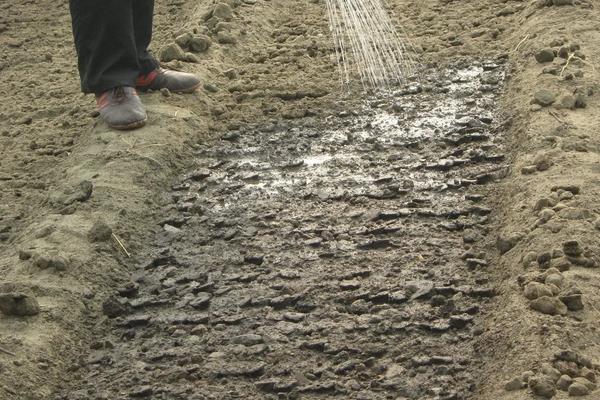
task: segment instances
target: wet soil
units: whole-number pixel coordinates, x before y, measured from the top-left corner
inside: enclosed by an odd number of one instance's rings
[[[489,209],[479,189],[501,178],[505,169],[502,131],[496,103],[504,78],[504,65],[500,62],[468,62],[442,71],[428,70],[421,81],[322,120],[312,118],[233,131],[195,146],[197,167],[174,184],[154,244],[154,257],[140,264],[132,282],[104,303],[109,335],[94,342],[92,353],[83,363],[85,387],[64,397],[69,399],[146,397],[161,398],[339,398],[382,399],[400,396],[410,399],[456,399],[469,397],[477,385],[481,359],[475,346],[488,301],[495,295],[481,238],[489,234]]]

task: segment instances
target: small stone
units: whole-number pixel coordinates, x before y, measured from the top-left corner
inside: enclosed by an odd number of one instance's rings
[[[112,236],[112,229],[105,223],[101,221],[96,221],[88,233],[88,239],[92,242],[102,242],[110,240]]]
[[[208,332],[208,328],[206,326],[202,325],[199,325],[195,327],[190,331],[190,334],[197,336],[202,336],[206,334]]]
[[[567,46],[562,46],[558,51],[558,56],[564,59],[568,59],[570,50],[571,49]]]
[[[569,396],[577,397],[581,396],[585,396],[589,394],[590,390],[583,384],[577,382],[573,382],[568,388],[568,389]]]
[[[560,288],[563,285],[564,279],[563,275],[559,273],[552,273],[547,275],[544,282],[547,284],[551,284],[556,286]]]
[[[251,346],[259,344],[262,344],[264,341],[263,337],[259,335],[253,334],[244,334],[246,335],[241,335],[231,338],[231,342],[235,344],[240,344],[246,346]]]
[[[517,243],[521,241],[524,235],[521,233],[511,233],[506,235],[503,235],[497,238],[496,246],[502,255],[512,249]]]
[[[187,33],[182,34],[176,37],[175,42],[178,45],[183,48],[188,47],[193,36],[192,33]]]
[[[234,69],[228,69],[223,72],[224,76],[226,76],[228,79],[233,80],[237,78],[238,74],[236,70]]]
[[[535,374],[533,371],[529,370],[528,371],[524,371],[521,375],[521,380],[526,383],[528,383],[531,378],[535,376]]]
[[[552,398],[556,393],[556,389],[552,381],[546,377],[541,377],[537,376],[539,377],[534,377],[529,380],[529,386],[535,395],[540,396],[544,398]]]
[[[195,309],[199,309],[199,310],[208,308],[209,307],[212,296],[210,293],[202,292],[198,292],[200,293],[197,293],[195,298],[189,302],[189,305]]]
[[[221,44],[235,44],[237,41],[235,37],[230,33],[228,32],[222,31],[217,33],[217,41]]]
[[[583,254],[583,250],[580,246],[579,242],[575,240],[570,240],[563,243],[563,252],[568,256],[577,257]]]
[[[203,84],[203,88],[207,91],[211,93],[215,93],[219,91],[218,87],[214,84],[209,82],[207,82]]]
[[[59,271],[63,271],[67,269],[69,262],[67,258],[58,254],[48,253],[42,253],[36,254],[33,258],[33,265],[41,269],[53,268]]]
[[[536,167],[537,171],[544,171],[548,170],[552,166],[552,162],[547,154],[540,154],[535,158],[534,163]]]
[[[553,61],[555,57],[554,50],[551,48],[545,48],[540,50],[535,54],[535,58],[538,63],[546,63],[551,62]]]
[[[504,387],[506,391],[514,391],[522,389],[525,387],[525,383],[522,381],[520,377],[517,377],[507,382]]]
[[[537,257],[537,253],[532,251],[530,251],[523,256],[522,262],[523,266],[527,268],[528,267],[534,262],[536,261]]]
[[[521,169],[521,173],[524,175],[529,175],[533,174],[537,171],[537,167],[534,165],[528,165],[530,166],[525,166]]]
[[[534,300],[540,297],[545,296],[551,297],[553,294],[551,289],[547,285],[537,282],[530,282],[525,286],[524,293],[525,297],[530,300]]]
[[[368,303],[364,300],[360,299],[355,301],[350,305],[349,310],[351,313],[356,314],[367,314],[369,311],[369,307]]]
[[[9,293],[0,293],[0,311],[7,316],[34,316],[40,313],[40,309],[39,304],[33,296],[20,292],[13,292]]]
[[[582,295],[580,294],[570,294],[566,295],[563,295],[559,296],[560,301],[561,301],[567,306],[568,310],[573,311],[578,311],[583,309],[584,307],[582,300]]]
[[[433,295],[430,301],[432,306],[442,306],[446,304],[447,302],[446,297],[442,295]]]
[[[590,391],[592,391],[596,389],[596,384],[583,377],[575,377],[574,380],[574,384],[577,383],[582,384],[587,387]]]
[[[556,100],[556,95],[552,92],[550,90],[544,89],[540,89],[534,94],[534,98],[533,100],[535,104],[538,104],[543,107],[552,105]]]
[[[115,318],[127,314],[129,311],[128,303],[119,299],[114,296],[110,296],[103,304],[102,307],[104,315],[108,316],[110,318]]]
[[[81,182],[75,187],[67,189],[61,196],[59,196],[58,202],[65,206],[71,205],[75,202],[84,202],[88,200],[91,196],[93,191],[93,184],[89,181],[85,180]]]
[[[160,60],[164,62],[168,62],[178,60],[185,60],[185,53],[179,45],[175,43],[170,43],[172,44],[167,45],[161,49],[159,54]]]
[[[153,394],[153,390],[151,386],[141,386],[136,388],[135,388],[129,392],[129,397],[136,398],[149,397]]]
[[[560,390],[567,391],[570,385],[572,384],[573,380],[569,375],[561,375],[561,376],[556,383],[557,386]]]
[[[586,108],[587,106],[587,100],[585,96],[581,94],[577,94],[575,98],[575,107],[578,108]]]
[[[548,296],[542,296],[530,302],[530,306],[532,309],[547,315],[563,315],[567,313],[567,306],[563,303],[557,298]]]
[[[593,383],[595,383],[597,379],[596,377],[596,373],[587,367],[583,367],[581,370],[581,377],[582,377]]]
[[[233,12],[231,8],[228,4],[224,3],[220,3],[215,6],[215,7],[213,11],[213,17],[215,17],[222,20],[229,21],[233,19]]]
[[[190,38],[189,42],[189,46],[192,51],[197,52],[204,52],[208,50],[210,48],[211,44],[211,40],[208,36],[202,35],[197,35],[199,36],[194,36]]]
[[[557,108],[565,109],[569,109],[572,110],[576,108],[576,99],[574,96],[570,95],[565,95],[560,98]]]
[[[190,52],[187,52],[184,54],[184,58],[180,61],[183,61],[191,63],[199,63],[200,61],[200,60],[195,54]],[[170,95],[170,90],[169,92],[169,97]]]
[[[258,265],[259,266],[263,264],[264,260],[264,256],[260,255],[250,255],[244,257],[244,262],[248,264]]]
[[[360,282],[359,282],[355,280],[346,280],[348,281],[344,281],[340,282],[340,289],[346,291],[350,291],[358,289],[361,287]]]
[[[548,363],[543,363],[540,369],[543,374],[547,376],[554,382],[555,382],[560,378],[561,374],[558,370]]]
[[[549,252],[543,252],[538,254],[537,258],[537,262],[541,269],[546,269],[549,267],[550,263],[552,260],[552,254]]]

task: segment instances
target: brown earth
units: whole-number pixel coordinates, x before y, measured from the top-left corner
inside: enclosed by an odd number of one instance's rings
[[[79,387],[74,372],[94,341],[103,335],[102,303],[111,292],[129,280],[129,273],[146,258],[150,242],[158,230],[165,190],[183,171],[195,168],[194,147],[225,131],[241,129],[251,124],[297,119],[309,115],[323,118],[349,108],[359,90],[343,97],[338,87],[323,2],[315,1],[258,0],[255,4],[227,1],[235,6],[233,19],[223,28],[234,36],[236,44],[213,44],[207,52],[196,54],[196,63],[171,62],[168,66],[198,73],[208,84],[193,96],[150,94],[143,96],[151,117],[148,128],[125,134],[110,131],[94,118],[92,98],[79,95],[67,6],[44,0],[0,4],[0,76],[3,80],[0,125],[3,157],[0,161],[0,258],[1,294],[22,292],[37,299],[42,312],[32,317],[4,316],[0,319],[0,399],[50,399],[59,387]],[[546,6],[544,1],[439,1],[421,2],[390,0],[392,10],[414,44],[421,64],[442,67],[463,58],[483,60],[509,56],[511,78],[501,105],[510,151],[511,171],[502,182],[489,188],[488,199],[498,204],[493,215],[494,232],[486,238],[490,275],[499,293],[486,317],[478,348],[484,365],[473,399],[525,399],[545,389],[553,391],[556,369],[593,380],[600,360],[596,274],[599,238],[599,142],[594,128],[600,108],[596,93],[599,79],[595,61],[600,55],[598,2],[576,0],[574,5]],[[213,2],[157,1],[155,50],[173,41],[181,32],[202,31]],[[545,315],[531,309],[522,289],[532,281],[545,282],[549,266],[562,270],[552,278],[562,286],[560,295],[576,302],[581,292],[584,309],[564,311],[549,299],[563,315]],[[87,235],[97,220],[109,224],[115,236],[106,241],[92,242]],[[565,45],[565,57],[541,65],[534,57],[543,47],[558,50]],[[544,88],[559,96],[549,108],[531,104],[534,94]],[[505,383],[519,377],[512,386],[526,386],[520,375],[525,371],[531,389],[505,391]],[[559,391],[555,398],[566,398],[568,394]],[[573,102],[587,107],[570,109]]]

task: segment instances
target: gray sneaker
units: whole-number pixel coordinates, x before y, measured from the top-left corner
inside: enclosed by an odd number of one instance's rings
[[[96,95],[98,109],[102,118],[111,128],[121,130],[129,130],[138,128],[144,126],[147,120],[147,115],[143,105],[136,91],[133,87],[118,87]]]
[[[141,91],[154,90],[159,90],[165,88],[174,93],[193,93],[200,85],[200,79],[194,74],[158,68],[146,75],[139,76],[136,83],[136,88]]]

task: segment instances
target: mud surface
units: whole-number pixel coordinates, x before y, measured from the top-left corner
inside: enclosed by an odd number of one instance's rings
[[[477,189],[498,179],[504,169],[503,141],[495,101],[504,78],[504,66],[494,62],[461,64],[443,71],[427,71],[422,81],[321,121],[310,117],[287,124],[258,125],[242,131],[232,131],[196,147],[197,167],[174,185],[155,244],[154,257],[139,267],[131,284],[104,303],[111,335],[94,343],[95,351],[84,361],[88,387],[64,397],[70,399],[139,397],[202,399],[326,398],[381,399],[399,396],[410,399],[460,399],[468,397],[478,383],[477,335],[481,334],[480,315],[495,292],[488,279],[486,254],[477,243],[488,233],[488,207]]]

